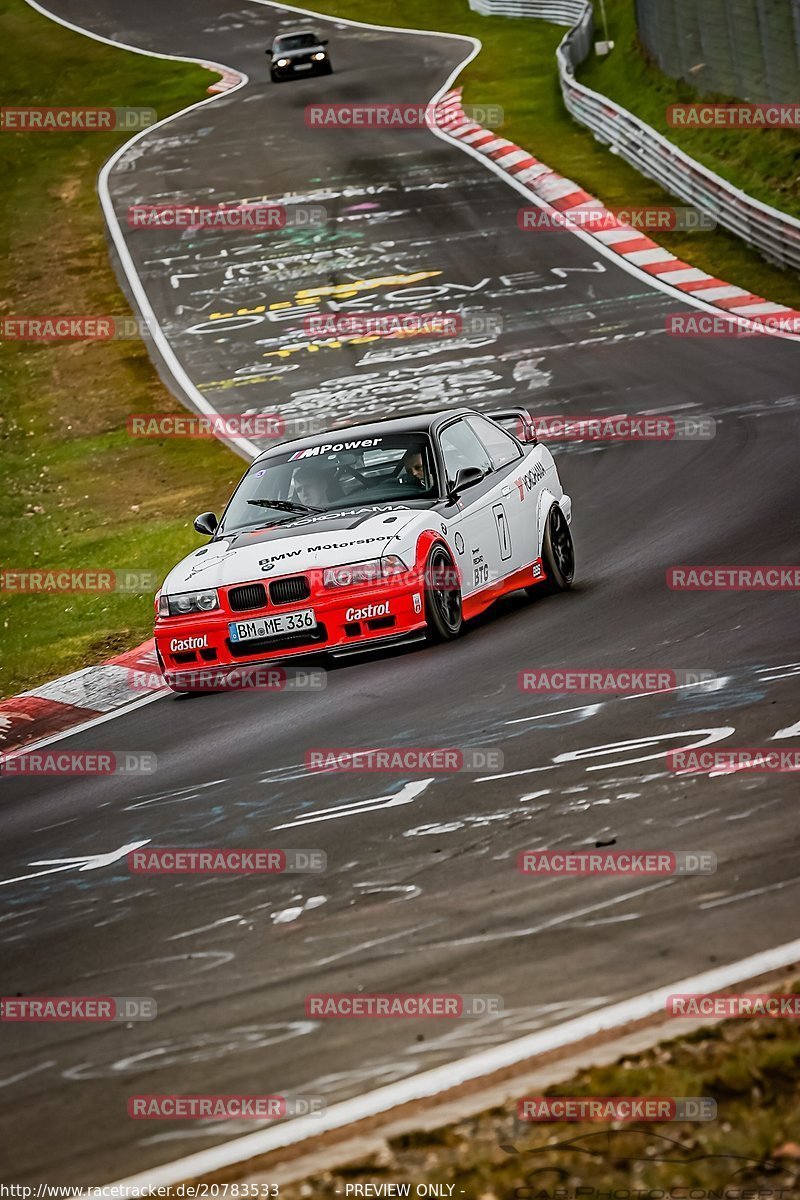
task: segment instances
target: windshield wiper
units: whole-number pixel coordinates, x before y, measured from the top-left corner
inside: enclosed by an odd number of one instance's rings
[[[246,503],[256,506],[274,508],[279,511],[283,511],[293,513],[321,513],[327,510],[309,506],[293,501],[256,498],[257,499],[249,499]]]

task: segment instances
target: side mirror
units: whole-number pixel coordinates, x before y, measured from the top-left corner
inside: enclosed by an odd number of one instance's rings
[[[213,535],[218,526],[218,520],[213,512],[209,512],[198,515],[194,520],[193,525],[195,530],[200,533],[209,536]]]
[[[457,473],[453,484],[450,490],[451,496],[456,497],[460,492],[481,482],[485,477],[484,472],[478,467],[471,466],[460,468]]]
[[[321,39],[319,44],[323,46],[327,46],[329,43],[329,39]]]
[[[269,49],[266,49],[265,53],[268,57],[272,57],[273,55],[271,48],[267,48]]]

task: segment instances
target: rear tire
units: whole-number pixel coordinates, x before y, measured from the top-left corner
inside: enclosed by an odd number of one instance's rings
[[[439,542],[430,549],[426,563],[424,581],[425,611],[428,639],[433,642],[452,641],[460,635],[463,625],[462,599],[457,570],[450,554],[445,545]]]
[[[545,573],[545,582],[525,589],[528,595],[549,594],[569,590],[573,584],[575,569],[574,547],[569,525],[559,505],[554,503],[549,510],[543,539],[542,556]]]

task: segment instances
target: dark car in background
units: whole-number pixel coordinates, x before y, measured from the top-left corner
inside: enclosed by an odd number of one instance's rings
[[[329,54],[325,48],[329,42],[313,30],[305,29],[277,35],[267,53],[271,60],[270,72],[273,82],[289,78],[299,73],[318,74],[330,74],[332,70]]]

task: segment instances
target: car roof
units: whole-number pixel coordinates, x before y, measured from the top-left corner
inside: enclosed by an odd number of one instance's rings
[[[277,41],[282,39],[299,35],[311,35],[318,39],[319,35],[316,29],[308,28],[300,28],[282,32],[274,36],[273,41]]]
[[[260,461],[273,455],[282,454],[289,448],[299,450],[331,442],[337,444],[342,441],[395,435],[409,433],[433,433],[438,425],[443,423],[449,418],[473,413],[475,410],[465,408],[440,410],[411,415],[400,418],[389,418],[368,423],[352,425],[328,430],[303,438],[288,440],[263,452],[255,461]]]

